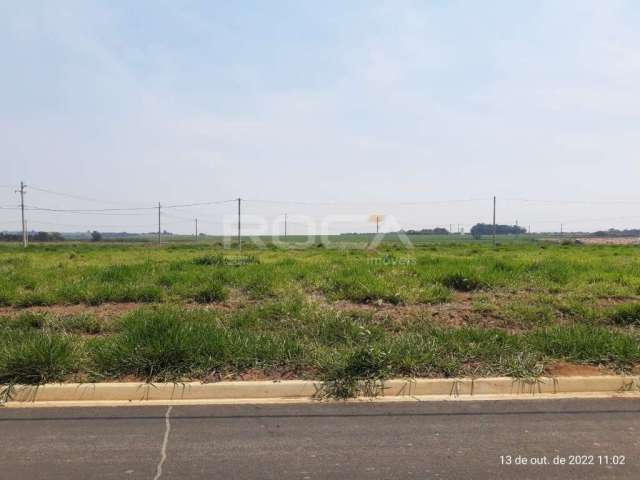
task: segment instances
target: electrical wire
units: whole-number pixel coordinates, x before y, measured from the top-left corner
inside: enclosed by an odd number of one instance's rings
[[[581,219],[567,220],[545,220],[535,221],[533,220],[528,223],[535,224],[561,224],[568,225],[577,223],[600,222],[606,222],[623,220],[640,219],[640,216],[622,216],[620,217],[596,218]]]
[[[95,198],[60,192],[42,187],[35,186],[31,184],[27,187],[33,190],[53,195],[74,199],[92,202],[109,204],[124,205],[131,205],[131,203],[129,202],[106,200],[95,199]]]
[[[171,213],[163,212],[162,211],[162,216],[173,218],[186,221],[193,221],[196,219],[194,218],[190,218],[177,215]]]
[[[236,199],[232,199],[230,200],[223,200],[203,202],[190,203],[184,204],[166,205],[162,205],[162,209],[184,208],[198,206],[205,206],[221,204],[229,203],[238,201]],[[156,208],[158,207],[153,207]]]
[[[28,188],[41,192],[64,197],[92,202],[118,204],[131,204],[127,202],[112,201],[103,200],[72,194],[60,192],[42,187],[35,186],[30,184]],[[162,205],[161,208],[166,209],[199,206],[203,206],[235,202],[237,199],[231,199],[227,200],[219,200],[200,202],[196,202],[181,204]],[[157,209],[157,206],[150,206],[148,207],[137,207],[98,209],[68,209],[68,210],[92,212],[97,211],[133,210],[140,210]],[[62,211],[66,209],[54,209]]]
[[[129,224],[101,225],[96,225],[90,222],[79,224],[69,224],[63,223],[53,222],[37,219],[30,219],[29,222],[31,224],[40,224],[56,226],[75,228],[84,228],[88,226],[92,228],[157,228],[157,225],[153,225],[150,227],[149,224],[141,224],[133,225]]]
[[[153,210],[157,210],[157,207],[146,207],[124,208],[91,209],[71,209],[51,208],[27,205],[24,207],[32,210],[54,212],[82,213],[92,213],[111,212],[130,211]]]
[[[253,203],[272,204],[295,205],[318,206],[356,205],[418,205],[441,204],[468,203],[473,202],[488,201],[488,198],[473,198],[469,199],[464,199],[436,201],[423,201],[401,202],[388,202],[380,201],[360,202],[338,201],[316,202],[291,201],[279,200],[269,200],[241,199],[243,202]]]
[[[315,202],[291,200],[249,199],[240,199],[243,201],[257,203],[313,205],[411,205],[434,204],[448,204],[487,201],[491,197],[474,198],[439,200],[400,201],[396,202],[378,201],[359,202],[341,201],[325,201]],[[538,199],[516,198],[502,197],[501,200],[508,201],[516,201],[532,203],[573,204],[640,204],[640,201],[618,200],[560,200]],[[131,204],[128,202],[106,200],[69,193],[62,192],[45,187],[29,184],[28,188],[41,192],[53,195],[86,201],[102,203],[121,204]],[[239,199],[230,199],[167,205],[162,208],[179,208],[195,206],[202,206],[235,202]],[[18,188],[12,185],[0,185],[0,188]],[[151,207],[131,207],[134,208],[158,208],[155,206]]]
[[[211,206],[235,203],[239,199],[226,199],[209,201],[151,206],[135,206],[112,208],[51,208],[25,204],[25,210],[32,212],[41,212],[49,214],[61,214],[95,216],[136,216],[140,217],[152,215],[159,207],[161,215],[178,220],[166,222],[168,225],[191,222],[198,218],[198,222],[207,225],[226,225],[231,222],[219,221],[219,217],[208,217],[201,211],[189,211],[189,208]],[[251,207],[258,205],[290,205],[313,206],[328,206],[336,208],[342,206],[366,206],[373,207],[386,205],[393,206],[450,205],[489,201],[491,197],[479,198],[395,202],[377,201],[364,202],[332,201],[311,202],[290,200],[256,199],[241,199],[243,207],[248,204],[249,208],[245,208],[242,213],[245,217],[252,217]],[[502,197],[499,201],[556,206],[567,205],[639,205],[640,201],[626,200],[554,200]],[[108,204],[131,205],[131,203],[105,200],[62,192],[39,186],[29,185],[28,188],[39,192],[78,200]],[[592,222],[607,222],[640,218],[640,216],[623,216],[619,217],[552,220],[528,221],[532,224],[561,223],[565,225]],[[21,209],[20,205],[1,205],[0,210],[15,211]],[[412,218],[411,225],[417,229],[427,228],[425,224],[417,222]],[[41,221],[39,223],[72,227],[77,225]],[[308,225],[303,222],[288,221],[289,225]],[[175,209],[181,209],[178,215],[167,212]],[[143,225],[128,225],[122,227],[139,228]],[[0,188],[16,188],[10,185],[0,185]],[[245,226],[260,224],[243,222]],[[111,225],[100,225],[99,228],[112,227]],[[254,214],[267,218],[258,212]],[[404,229],[411,228],[405,224]],[[463,226],[471,225],[464,222]],[[255,210],[264,210],[262,207]]]
[[[640,201],[627,201],[623,200],[601,201],[593,200],[595,201],[583,200],[540,200],[517,198],[503,198],[499,200],[508,201],[513,201],[525,203],[536,203],[540,204],[561,205],[570,205],[574,204],[595,205],[601,204],[602,205],[608,205],[623,204],[636,205],[640,204]]]

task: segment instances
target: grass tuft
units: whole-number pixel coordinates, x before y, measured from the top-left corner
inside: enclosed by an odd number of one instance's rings
[[[193,298],[196,302],[205,304],[206,303],[222,302],[228,299],[229,293],[227,289],[221,284],[217,282],[211,282],[206,286],[200,289],[195,293]]]
[[[349,352],[326,366],[321,376],[324,383],[319,396],[330,398],[343,399],[360,396],[375,397],[381,393],[383,386],[382,381],[389,376],[392,371],[388,353],[376,346],[365,346]]]
[[[619,325],[640,325],[640,303],[632,303],[630,304],[624,304],[616,306],[605,314],[606,319],[612,323]]]
[[[443,276],[440,281],[444,286],[460,292],[469,292],[480,289],[486,286],[484,282],[474,275],[468,273],[454,272]]]
[[[141,309],[125,317],[118,327],[118,333],[112,337],[93,341],[90,346],[96,370],[109,377],[132,375],[147,379],[168,381],[175,380],[188,373],[196,373],[204,366],[202,360],[207,358],[213,365],[221,362],[221,338],[217,330],[210,324],[195,321],[189,318],[181,318],[179,311],[171,309]]]
[[[39,384],[64,380],[68,375],[77,371],[82,367],[82,361],[81,350],[78,343],[74,337],[64,334],[49,332],[10,330],[2,334],[0,349],[0,384]]]
[[[194,259],[193,262],[196,265],[217,266],[221,266],[225,265],[225,257],[221,254],[217,254],[213,255],[209,254]]]

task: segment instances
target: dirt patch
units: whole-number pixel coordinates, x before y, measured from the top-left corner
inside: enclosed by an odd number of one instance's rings
[[[109,320],[123,315],[144,305],[140,303],[104,303],[104,304],[93,306],[83,304],[69,305],[57,305],[28,307],[24,308],[12,307],[4,307],[0,308],[0,316],[8,316],[13,317],[25,313],[40,313],[51,314],[57,316],[68,316],[86,314],[92,315],[99,319]]]
[[[519,333],[534,328],[537,324],[519,320],[510,314],[509,307],[512,303],[538,305],[543,301],[532,291],[495,291],[456,292],[449,302],[434,304],[394,304],[381,302],[369,303],[359,303],[345,300],[330,301],[323,295],[316,293],[306,294],[306,300],[316,307],[321,309],[364,318],[391,331],[399,331],[410,325],[427,324],[448,328],[469,327],[502,329],[512,333]],[[201,303],[190,301],[174,301],[163,303],[106,303],[98,305],[77,304],[24,307],[0,307],[0,317],[15,317],[24,313],[43,313],[58,317],[79,315],[84,314],[93,316],[102,321],[110,322],[140,308],[157,306],[170,307],[187,311],[207,311],[226,315],[269,301],[249,298],[237,289],[232,289],[228,298],[224,302]],[[628,297],[599,298],[593,307],[604,309],[620,304],[640,301],[640,297]],[[575,320],[559,311],[554,311],[554,317],[548,321],[554,324],[573,324]],[[556,294],[555,298],[562,300],[562,294]]]
[[[423,322],[445,327],[452,327],[473,326],[491,328],[505,328],[504,320],[494,312],[478,312],[474,306],[475,294],[465,293],[456,293],[450,302],[438,304],[422,304],[398,305],[387,303],[359,303],[347,301],[328,302],[324,296],[318,295],[308,296],[308,300],[323,308],[335,310],[344,313],[351,313],[363,315],[370,315],[374,323],[395,324],[401,326],[416,322]]]
[[[601,245],[629,245],[640,244],[640,237],[584,237],[574,239],[577,240],[584,244]]]
[[[171,306],[188,310],[209,310],[227,312],[235,311],[259,302],[255,300],[248,299],[239,292],[232,290],[227,300],[223,302],[207,303],[186,302],[156,303],[129,302],[119,303],[112,302],[96,305],[78,304],[64,305],[60,304],[44,306],[22,307],[9,306],[0,308],[0,316],[15,317],[24,313],[42,313],[60,317],[85,314],[93,316],[100,320],[112,320],[139,308],[158,305]]]
[[[558,362],[560,363],[553,364],[545,368],[545,374],[552,376],[597,376],[614,374],[615,372],[603,367],[599,366],[580,364],[573,364],[565,362]]]

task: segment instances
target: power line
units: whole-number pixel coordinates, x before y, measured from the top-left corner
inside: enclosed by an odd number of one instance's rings
[[[31,219],[30,221],[31,225],[36,224],[40,224],[56,226],[62,227],[77,228],[84,228],[88,227],[93,228],[149,228],[153,229],[155,227],[149,224],[127,225],[115,224],[117,225],[96,225],[89,222],[81,224],[63,224],[56,222],[50,222],[42,220],[37,220]]]
[[[162,211],[151,202],[146,206],[133,206],[113,208],[52,208],[33,205],[25,205],[23,201],[18,205],[0,205],[0,211],[42,212],[44,214],[62,214],[86,216],[146,217],[158,210],[158,224],[162,220],[160,215],[165,215],[169,219],[177,219],[164,224],[171,225],[197,221],[205,225],[230,225],[233,220],[217,221],[226,218],[217,214],[224,213],[220,208],[211,212],[209,218],[201,213],[210,213],[197,207],[213,207],[217,205],[230,205],[238,201],[237,221],[238,225],[238,244],[242,242],[240,226],[262,225],[249,222],[253,208],[265,220],[271,215],[264,215],[275,209],[288,212],[285,216],[285,225],[308,225],[308,223],[289,221],[293,210],[275,207],[279,205],[293,205],[327,207],[326,209],[299,209],[308,213],[327,213],[332,208],[355,206],[371,208],[378,206],[390,206],[389,214],[394,213],[391,207],[431,205],[444,205],[467,204],[477,202],[490,202],[492,197],[478,198],[389,202],[385,201],[354,202],[346,201],[305,201],[266,199],[245,200],[240,211],[241,204],[239,199],[216,200],[197,202],[162,205]],[[511,202],[556,206],[559,213],[562,205],[639,205],[640,201],[626,200],[561,200],[518,198],[505,198],[504,201]],[[638,219],[640,216],[617,216],[619,217],[551,220],[536,221],[529,219],[529,223],[539,224],[550,223],[568,225],[592,222],[607,222],[630,219]],[[77,200],[110,204],[133,205],[127,202],[110,201],[62,192],[30,184],[28,188],[36,191]],[[457,215],[461,221],[477,214],[477,205],[469,206],[469,213],[464,216]],[[427,226],[412,217],[408,222],[420,229]],[[76,225],[62,224],[34,220],[33,223],[39,223],[71,227]],[[396,210],[399,220],[406,216],[403,210]],[[99,228],[120,227],[119,225],[94,225]],[[423,209],[429,213],[418,216],[434,215],[435,209]],[[525,209],[520,205],[509,205],[509,209]],[[121,227],[143,228],[143,225],[125,225]],[[436,227],[451,221],[451,214],[448,220],[440,222]],[[167,212],[167,210],[178,210],[179,215]],[[0,185],[0,188],[15,188],[10,185]],[[21,192],[26,195],[24,183]],[[409,227],[402,221],[404,230]],[[274,205],[273,210],[267,205]],[[311,215],[317,219],[319,215]],[[241,213],[245,216],[241,220]],[[90,221],[84,225],[91,225]],[[233,215],[229,210],[228,215]]]
[[[75,199],[100,203],[123,204],[130,204],[129,202],[125,202],[104,200],[79,195],[60,192],[42,187],[35,187],[30,184],[30,188],[37,191],[54,195]],[[230,199],[228,200],[219,200],[200,202],[196,202],[163,206],[163,208],[179,208],[195,206],[203,206],[235,202],[235,199]],[[133,207],[113,209],[86,209],[86,211],[93,210],[101,211],[114,210],[133,210],[154,209],[158,208],[154,206],[152,207]]]
[[[163,222],[163,225],[176,225],[180,224],[181,225],[187,223],[191,223],[195,220],[193,219],[188,219],[184,220],[175,221],[167,222]],[[165,215],[164,212],[163,215]]]
[[[188,221],[190,222],[193,221],[193,218],[184,217],[172,214],[170,214],[165,212],[164,215],[170,218],[174,218],[179,220]]]
[[[554,220],[538,220],[540,221],[533,220],[529,223],[537,224],[546,223],[551,223],[556,224],[560,223],[569,224],[579,223],[598,222],[603,222],[623,220],[640,219],[640,216],[623,216],[619,217],[597,218],[570,219]]]
[[[38,211],[52,213],[67,214],[90,215],[115,216],[145,216],[149,213],[117,213],[109,211],[104,211],[98,210],[94,211],[88,210],[73,210],[57,209],[53,209],[31,206],[25,206],[25,210],[32,211]]]
[[[28,237],[26,229],[25,212],[25,206],[24,202],[25,188],[26,186],[22,180],[20,183],[20,189],[15,192],[20,192],[20,199],[21,221],[22,225],[23,247],[25,248],[27,247]]]
[[[93,213],[107,212],[128,211],[156,210],[158,206],[150,207],[139,207],[117,208],[89,209],[74,209],[54,208],[50,208],[34,206],[29,206],[29,209],[54,212],[84,213],[92,214]],[[230,201],[226,200],[224,201],[220,201],[196,203],[163,206],[163,208],[178,208],[210,205],[234,202],[235,200]]]
[[[374,201],[364,202],[336,201],[314,202],[279,200],[249,199],[247,200],[243,199],[244,202],[253,203],[288,205],[326,206],[353,205],[360,205],[364,206],[375,205],[418,205],[441,204],[467,203],[474,202],[487,201],[487,198],[472,198],[470,199],[460,199],[436,201],[436,200],[415,201],[407,202],[394,202]]]
[[[316,202],[308,201],[288,200],[256,199],[242,200],[254,203],[290,204],[309,205],[411,205],[434,204],[446,204],[476,202],[491,200],[489,196],[488,197],[474,198],[439,200],[397,201],[320,201]],[[548,199],[532,199],[517,197],[519,198],[505,198],[502,200],[535,203],[570,204],[640,204],[640,201],[626,200],[570,200]],[[131,203],[121,201],[98,199],[93,197],[63,192],[41,186],[29,184],[29,188],[43,193],[91,202],[118,204],[122,205]],[[236,202],[238,199],[227,199],[225,200],[220,200],[197,202],[169,205],[162,208],[179,208],[193,206],[202,206],[226,203]],[[12,185],[0,185],[0,188],[16,188]],[[138,207],[141,208],[158,208],[157,207]]]
[[[132,203],[128,202],[105,200],[96,199],[91,197],[87,197],[74,194],[65,193],[41,187],[30,185],[30,189],[53,195],[74,199],[92,202],[109,204],[128,205]]]
[[[178,204],[165,206],[162,208],[184,208],[196,206],[204,206],[222,204],[236,202],[235,198],[230,200],[222,200],[202,202],[191,203],[183,204]]]
[[[82,213],[94,213],[109,212],[130,211],[153,210],[158,207],[143,207],[121,208],[92,209],[72,209],[52,208],[33,206],[29,206],[29,209],[34,210],[57,212]]]
[[[232,225],[235,221],[236,220],[231,220],[227,222],[213,221],[204,221],[198,217],[198,222],[199,224],[212,225]]]
[[[636,205],[640,204],[640,201],[612,200],[605,200],[601,201],[595,200],[540,200],[531,199],[515,198],[506,198],[502,200],[508,201],[512,201],[526,203],[531,203],[548,204],[555,205],[568,204],[566,205],[575,204],[583,204],[588,205],[597,204],[608,205],[623,204]]]
[[[237,220],[237,224],[238,230],[237,234],[238,240],[238,248],[240,252],[242,250],[241,235],[241,203],[242,199],[239,197],[237,200],[238,215]]]

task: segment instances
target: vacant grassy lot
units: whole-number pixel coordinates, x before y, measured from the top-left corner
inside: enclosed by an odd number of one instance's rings
[[[245,378],[325,378],[340,395],[351,394],[359,381],[402,375],[412,376],[507,375],[533,378],[562,361],[629,371],[640,362],[640,247],[629,245],[566,245],[529,242],[502,244],[495,249],[483,243],[426,244],[410,250],[389,243],[374,250],[311,248],[296,250],[244,248],[242,253],[207,244],[131,245],[60,244],[32,246],[26,251],[12,245],[0,245],[0,383],[146,378],[150,380]]]

